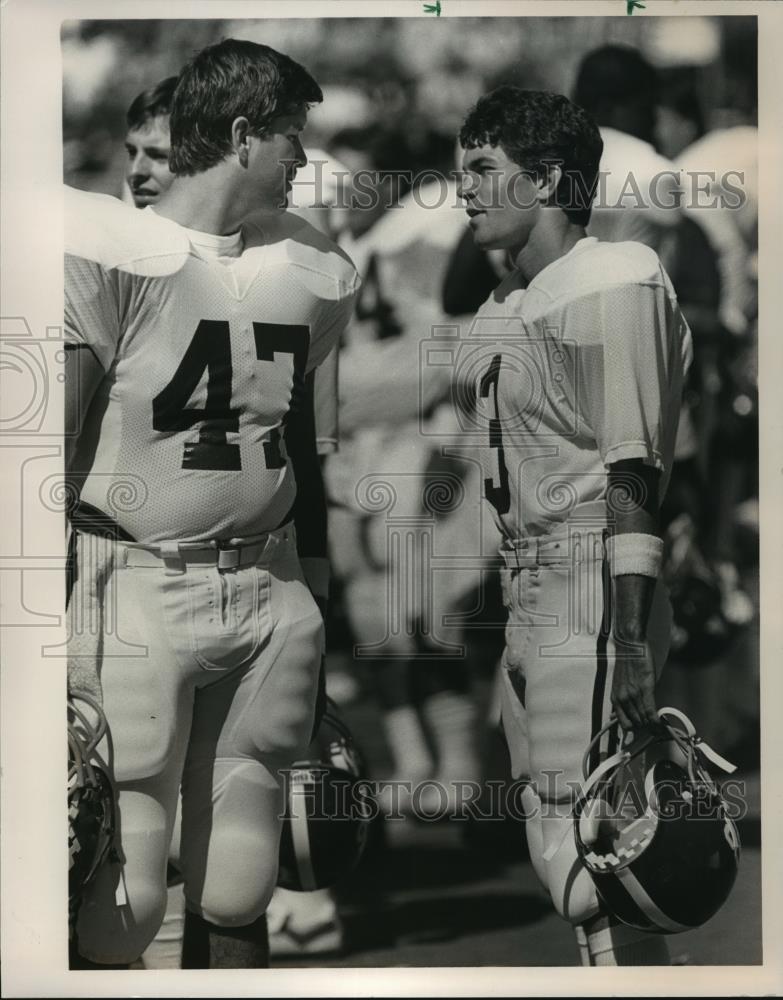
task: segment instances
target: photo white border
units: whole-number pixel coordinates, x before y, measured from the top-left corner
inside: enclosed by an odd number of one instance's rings
[[[759,369],[760,415],[762,818],[763,929],[764,965],[756,966],[597,969],[517,967],[479,968],[282,969],[263,971],[173,971],[71,972],[67,970],[64,777],[64,661],[42,659],[36,629],[0,628],[2,648],[2,923],[3,995],[16,997],[161,996],[546,996],[659,995],[682,996],[780,995],[783,990],[781,894],[783,871],[781,708],[783,704],[783,627],[780,623],[783,492],[783,339],[776,324],[783,311],[780,240],[783,233],[781,127],[783,4],[770,0],[649,0],[633,17],[759,15],[760,236],[760,330]],[[114,0],[0,0],[2,109],[1,141],[2,275],[0,315],[25,317],[37,338],[62,317],[62,122],[60,24],[67,19],[156,19],[378,17],[427,17],[419,0],[383,3],[378,0],[168,0]],[[626,0],[441,0],[444,17],[625,16]],[[16,512],[4,476],[1,553],[15,552]],[[62,583],[48,578],[35,599],[57,614],[64,597]],[[46,642],[62,641],[65,632],[47,628]],[[63,539],[52,537],[49,551],[57,552]]]

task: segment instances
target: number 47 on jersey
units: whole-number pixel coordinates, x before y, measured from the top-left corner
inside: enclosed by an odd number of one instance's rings
[[[227,442],[227,433],[239,431],[240,409],[232,408],[233,375],[229,322],[222,320],[201,320],[177,369],[169,382],[153,400],[153,427],[156,431],[167,432],[183,431],[201,423],[198,440],[184,444],[182,469],[241,471],[240,446]],[[310,340],[309,326],[253,322],[257,360],[273,362],[275,353],[287,353],[293,356],[294,378],[293,394],[304,379]],[[269,469],[280,469],[286,465],[280,449],[280,427],[275,427],[264,444],[265,465]],[[187,406],[206,370],[207,374],[207,396],[205,406],[199,408]]]

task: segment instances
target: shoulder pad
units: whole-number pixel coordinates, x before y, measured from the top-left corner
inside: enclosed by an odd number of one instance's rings
[[[556,268],[542,277],[536,284],[553,299],[570,299],[619,285],[638,284],[665,284],[664,273],[656,252],[642,243],[630,241],[615,243],[601,241],[588,250],[576,254],[562,263],[568,268],[566,280],[562,269]]]
[[[596,283],[609,285],[621,282],[644,282],[653,281],[660,282],[661,264],[657,253],[650,247],[640,242],[627,241],[617,243],[599,242],[597,249],[601,255],[599,266],[601,271],[601,280]]]
[[[320,297],[330,299],[343,298],[354,293],[359,286],[359,278],[355,266],[346,252],[306,220],[290,212],[277,213],[259,213],[247,221],[243,228],[246,249],[263,246],[268,249],[268,265],[293,265],[297,270],[300,279],[312,292]]]
[[[64,234],[65,252],[96,263],[107,269],[115,268],[147,276],[160,276],[178,271],[190,253],[189,242],[177,225],[156,215],[151,211],[136,209],[111,196],[81,191],[66,186],[64,197]]]

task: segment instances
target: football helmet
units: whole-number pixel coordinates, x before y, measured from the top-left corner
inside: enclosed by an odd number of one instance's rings
[[[590,750],[603,735],[618,724],[614,719],[595,737],[585,757],[585,782],[575,810],[575,840],[581,861],[592,877],[598,896],[609,913],[627,925],[649,932],[675,933],[698,927],[711,918],[727,899],[738,870],[740,848],[738,832],[724,798],[705,768],[706,759],[730,774],[735,768],[698,738],[688,717],[673,708],[660,709],[658,722],[631,736],[629,742],[587,774]]]
[[[307,758],[296,762],[285,773],[287,800],[280,847],[278,885],[287,889],[307,891],[330,887],[346,876],[359,862],[367,841],[370,821],[377,812],[366,773],[364,760],[345,722],[341,719],[334,703],[327,698],[327,708]]]
[[[107,722],[101,706],[86,693],[68,695],[68,802],[69,896],[69,928],[73,928],[83,892],[112,848],[115,829],[115,811],[113,787],[107,774],[94,760],[97,747],[107,730]]]

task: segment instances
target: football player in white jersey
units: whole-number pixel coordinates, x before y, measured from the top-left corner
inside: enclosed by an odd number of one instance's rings
[[[459,136],[464,149],[462,193],[478,247],[505,250],[514,267],[482,307],[461,347],[458,375],[474,388],[478,417],[474,439],[481,454],[486,495],[500,531],[504,598],[509,612],[503,675],[503,722],[515,776],[526,776],[527,832],[532,861],[558,912],[575,926],[584,964],[669,964],[665,940],[617,923],[600,905],[588,873],[579,864],[574,843],[572,809],[586,748],[614,711],[627,732],[656,719],[655,685],[669,646],[670,608],[660,577],[662,543],[658,531],[658,510],[671,470],[683,380],[691,355],[690,333],[656,252],[636,242],[604,243],[585,235],[603,143],[588,114],[560,95],[502,87],[481,99],[468,116]],[[612,749],[599,743],[595,754]]]
[[[127,131],[125,145],[128,160],[122,200],[139,208],[154,205],[171,185],[175,177],[167,165],[170,149],[169,115],[177,77],[172,75],[138,94],[131,103],[126,114]],[[184,901],[180,874],[178,869],[181,813],[178,809],[169,861],[168,905],[161,927],[137,964],[144,968],[179,968],[181,964]],[[337,408],[338,346],[335,346],[316,371],[314,387],[314,410],[317,450],[322,459],[337,450]],[[331,235],[318,197],[317,175],[312,165],[324,164],[324,151],[307,149],[305,153],[309,162],[297,175],[289,202],[289,210],[302,217],[327,235]],[[294,893],[278,888],[272,901],[276,921],[280,910],[279,899],[291,900],[302,910],[306,908],[312,895]],[[274,956],[278,940],[270,929],[270,955]],[[319,909],[319,923],[323,926],[325,905],[322,899]],[[331,161],[328,166],[339,171],[339,165]],[[334,906],[334,923],[339,922]],[[328,898],[328,889],[320,894]]]
[[[187,898],[184,967],[258,967],[267,963],[263,915],[276,881],[284,768],[305,750],[316,719],[324,623],[316,603],[326,592],[325,509],[313,420],[313,373],[335,343],[350,313],[358,279],[351,261],[318,231],[284,211],[292,177],[305,159],[300,138],[310,104],[321,101],[321,89],[302,67],[266,46],[231,39],[201,51],[182,71],[171,109],[171,168],[177,179],[154,207],[139,213],[110,198],[67,191],[65,225],[67,366],[66,427],[74,430],[66,455],[70,483],[80,496],[71,513],[74,577],[69,606],[69,686],[102,698],[111,736],[100,749],[117,789],[118,840],[115,860],[105,865],[85,895],[76,924],[80,962],[121,966],[137,959],[159,927],[166,901],[165,867],[180,782],[183,802],[181,858]],[[268,208],[262,222],[242,223],[259,204]]]

